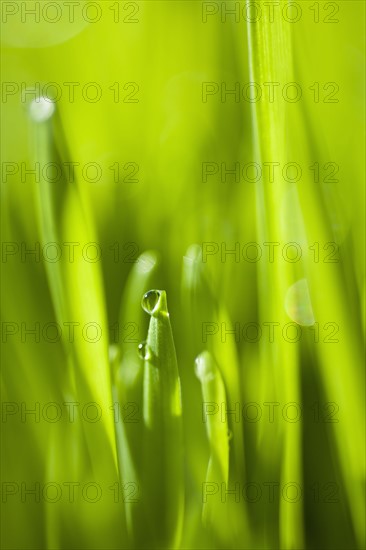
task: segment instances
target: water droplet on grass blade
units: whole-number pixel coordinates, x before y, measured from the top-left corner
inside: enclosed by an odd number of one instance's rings
[[[150,350],[148,346],[146,341],[142,341],[138,346],[138,353],[139,357],[143,360],[148,360],[151,356]]]
[[[172,330],[169,318],[166,293],[164,290],[152,290],[143,295],[142,308],[151,316],[147,336],[147,342],[139,346],[140,352],[144,358],[142,393],[142,407],[144,427],[141,438],[141,485],[144,489],[143,510],[149,510],[149,521],[146,521],[146,540],[155,542],[149,546],[169,548],[178,548],[181,534],[184,500],[184,464],[182,411],[180,381]],[[170,521],[162,521],[161,510],[166,511]]]
[[[145,294],[142,299],[142,308],[151,316],[159,301],[161,294],[159,290],[151,290],[146,293]]]
[[[304,278],[299,280],[288,288],[285,299],[285,310],[288,316],[295,322],[303,326],[312,326],[315,322],[307,279]]]
[[[30,105],[29,110],[30,116],[33,121],[41,123],[46,121],[50,119],[53,115],[55,111],[55,103],[50,99],[46,97],[42,96],[33,100]]]

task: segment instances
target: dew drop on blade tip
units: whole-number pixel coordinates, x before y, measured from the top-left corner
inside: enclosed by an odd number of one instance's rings
[[[144,295],[142,299],[142,307],[146,313],[147,312],[150,316],[152,314],[159,301],[160,295],[160,291],[156,290],[151,290],[144,294]]]

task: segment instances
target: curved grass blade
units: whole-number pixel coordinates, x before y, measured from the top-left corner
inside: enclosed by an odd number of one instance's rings
[[[54,126],[52,124],[55,112],[55,104],[50,100],[43,97],[39,97],[31,103],[29,110],[29,114],[31,122],[31,130],[33,149],[33,156],[40,166],[46,166],[51,160],[55,160],[54,135]],[[36,193],[36,199],[38,211],[39,228],[43,244],[59,241],[59,232],[56,221],[55,202],[55,196],[54,187],[43,178],[43,171],[41,171],[42,177]],[[47,273],[56,315],[58,322],[62,322],[65,318],[66,307],[63,289],[62,278],[59,262],[46,262],[45,266]]]
[[[106,332],[106,317],[100,265],[84,261],[83,257],[76,255],[74,262],[68,258],[53,262],[46,262],[46,268],[57,320],[61,327],[69,327],[73,325],[72,331],[76,335],[71,337],[67,330],[63,331],[65,349],[69,366],[69,373],[65,372],[65,384],[82,403],[95,402],[106,414],[112,403]],[[85,244],[95,241],[91,219],[83,204],[81,195],[76,187],[68,183],[64,177],[62,186],[58,189],[45,179],[41,179],[37,192],[41,236],[43,243],[68,243]],[[41,97],[31,103],[30,110],[36,159],[42,166],[59,158],[56,149],[56,133],[59,132],[57,148],[66,151],[66,142],[60,129],[60,124],[56,124],[54,119],[55,105],[46,98]],[[100,447],[99,452],[103,450],[103,461],[98,455],[98,464],[104,462],[103,472],[116,472],[116,450],[114,429],[112,415],[103,414],[101,422],[95,424],[85,423],[85,432],[91,456],[95,455],[95,442],[99,439]],[[86,337],[83,329],[90,324],[99,332],[100,336],[93,341]]]
[[[206,475],[206,480],[202,487],[203,503],[203,508],[202,515],[203,521],[206,526],[220,531],[220,528],[225,527],[221,518],[224,511],[220,497],[220,492],[222,484],[227,487],[229,479],[229,431],[227,417],[223,420],[220,413],[216,409],[227,405],[226,395],[224,383],[220,372],[212,356],[209,352],[205,351],[198,356],[195,363],[195,368],[196,374],[200,381],[202,389],[203,405],[215,413],[205,414],[206,427],[210,448],[210,457]],[[220,487],[219,491],[215,490]],[[215,492],[214,494],[206,494]]]
[[[184,259],[183,280],[182,288],[184,293],[184,303],[187,310],[187,318],[190,324],[192,333],[192,339],[196,347],[201,346],[204,338],[204,331],[208,324],[210,330],[222,325],[227,327],[228,332],[232,329],[228,314],[222,303],[221,298],[216,296],[213,290],[213,284],[203,269],[201,246],[193,244],[189,249]],[[228,410],[232,410],[236,404],[242,401],[239,361],[235,343],[231,337],[224,342],[219,338],[209,338],[206,334],[206,339],[212,353],[220,367],[227,394]],[[244,481],[245,462],[242,424],[235,421],[231,427],[233,434],[233,456],[237,475]]]
[[[75,337],[71,348],[76,366],[75,373],[75,383],[78,397],[85,403],[92,401],[96,402],[105,413],[99,423],[85,425],[86,435],[91,454],[95,453],[96,440],[99,439],[98,458],[98,465],[104,464],[104,472],[117,470],[117,463],[115,433],[113,416],[110,412],[112,405],[112,395],[108,349],[107,320],[100,264],[87,262],[81,255],[76,255],[74,262],[64,262],[63,266],[64,290],[67,306],[68,320],[76,322],[78,327],[90,327],[90,333],[80,330],[75,332]],[[65,208],[60,230],[63,242],[75,242],[86,243],[95,242],[94,233],[84,209],[79,191],[70,185],[65,201]]]

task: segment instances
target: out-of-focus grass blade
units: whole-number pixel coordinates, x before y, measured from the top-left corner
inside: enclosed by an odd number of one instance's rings
[[[224,401],[218,403],[220,414],[224,414],[232,435],[230,443],[230,465],[233,482],[244,484],[246,479],[244,445],[244,435],[243,423],[237,421],[236,412],[242,402],[240,369],[235,340],[230,333],[224,340],[218,333],[210,337],[204,334],[205,330],[214,332],[224,325],[228,333],[233,332],[230,320],[226,310],[222,304],[221,297],[214,293],[212,281],[203,266],[201,246],[192,245],[187,252],[184,263],[182,286],[183,302],[186,308],[187,320],[192,336],[193,348],[196,349],[198,345],[202,348],[202,344],[206,345],[220,367],[220,371],[225,388],[226,396]],[[241,501],[234,509],[241,511],[240,522],[233,522],[230,536],[239,538],[248,535],[248,520],[245,502]]]
[[[309,289],[315,318],[323,331],[314,346],[319,363],[319,375],[328,400],[339,409],[339,422],[332,423],[335,450],[341,469],[350,512],[355,532],[360,548],[365,544],[365,499],[363,487],[365,476],[365,445],[364,441],[365,425],[365,408],[363,356],[362,330],[350,313],[354,306],[344,293],[344,283],[341,263],[328,263],[320,262],[316,264],[310,262],[308,271]],[[311,243],[317,241],[327,243],[332,242],[332,235],[325,222],[326,217],[319,206],[321,200],[308,184],[301,191],[302,199],[315,214],[308,222],[307,229]]]
[[[85,482],[91,469],[88,453],[86,451],[85,442],[81,428],[80,419],[70,425],[61,422],[53,425],[49,433],[46,472],[45,480],[63,487],[64,479],[81,483]],[[73,524],[75,529],[78,522],[78,529],[83,538],[87,537],[88,530],[86,525],[81,525],[80,516],[78,518],[69,513],[70,506],[78,506],[75,489],[67,502],[58,501],[45,503],[45,523],[47,544],[49,548],[62,549],[65,543],[64,534],[65,528]],[[79,502],[79,509],[84,504]]]
[[[39,97],[30,104],[29,111],[32,127],[31,134],[32,138],[33,156],[38,163],[42,166],[47,166],[49,162],[54,160],[55,155],[54,138],[54,129],[53,120],[56,108],[54,103],[48,99],[43,97]],[[55,199],[55,192],[52,184],[43,179],[43,170],[41,171],[42,177],[36,195],[42,244],[53,243],[59,243],[59,229],[57,226],[57,221]],[[45,266],[46,268],[53,301],[58,322],[62,322],[65,318],[65,299],[59,261],[55,262],[46,262]]]
[[[63,341],[67,359],[62,386],[64,401],[68,401],[67,395],[73,395],[73,401],[83,406],[88,403],[94,403],[101,416],[97,422],[84,421],[78,416],[79,430],[72,424],[54,427],[46,471],[62,484],[64,476],[82,481],[94,477],[99,486],[104,488],[116,481],[116,451],[113,415],[110,410],[112,399],[107,350],[107,327],[99,264],[91,263],[77,256],[46,263],[46,269],[57,321],[62,330],[63,335],[67,334],[66,327],[73,326],[72,331]],[[52,243],[61,247],[62,243],[75,243],[83,246],[96,240],[93,236],[90,219],[85,213],[77,188],[67,183],[64,177],[57,186],[42,178],[36,191],[42,244]],[[54,119],[55,105],[45,98],[41,97],[31,103],[30,110],[35,146],[35,157],[42,167],[59,159],[56,149],[57,126]],[[116,506],[95,505],[93,529],[88,525],[91,518],[85,516],[86,503],[83,499],[79,501],[79,516],[78,529],[81,539],[85,540],[90,537],[90,542],[100,536],[107,544],[106,529],[118,511]],[[48,542],[53,547],[63,548],[63,535],[65,527],[71,520],[71,508],[60,503],[56,512],[55,504],[46,504]],[[67,459],[61,460],[62,452],[67,452]],[[65,149],[67,145],[63,142],[58,144]],[[88,326],[94,334],[86,332]],[[107,522],[103,514],[109,514]],[[75,545],[79,544],[76,536]]]
[[[267,12],[256,25],[248,22],[249,55],[251,80],[255,82],[293,82],[290,27],[281,16],[272,22]],[[291,401],[299,402],[299,365],[295,345],[278,340],[269,346],[263,343],[260,362],[259,379],[266,400],[272,400],[274,391],[280,402],[287,403]],[[287,161],[288,150],[286,129],[287,111],[288,107],[284,101],[253,103],[253,120],[256,139],[256,155],[260,162],[276,162],[282,165]],[[287,321],[284,310],[284,303],[286,292],[293,280],[292,263],[262,264],[258,273],[259,303],[260,318],[261,322],[277,320],[283,327]],[[281,181],[270,182],[268,177],[263,177],[262,181],[256,183],[257,199],[257,227],[259,242],[284,242],[285,233],[281,224],[278,203],[282,198],[287,185]],[[281,471],[278,475],[282,483],[301,483],[301,422],[294,424],[285,422],[283,426],[283,444],[281,456]],[[279,534],[281,549],[299,548],[303,546],[303,522],[301,501],[289,503],[287,499],[280,498]],[[264,437],[262,448],[266,455],[271,449],[267,446],[270,440]],[[272,470],[272,465],[279,462],[272,457],[267,463],[268,473]],[[267,431],[270,439],[272,426]]]
[[[108,454],[112,460],[109,466],[113,468],[112,464],[117,465],[113,414],[111,414],[112,396],[108,350],[108,332],[100,264],[88,262],[80,255],[76,255],[73,262],[66,261],[63,265],[64,287],[69,318],[69,322],[74,322],[83,329],[76,333],[72,349],[76,365],[75,374],[75,382],[78,397],[85,403],[95,401],[105,413],[101,422],[93,425],[85,426],[88,432],[87,436],[91,449],[95,448],[97,437],[101,438],[100,443],[103,447],[98,449],[98,463],[102,464],[101,455],[108,461]],[[63,242],[95,243],[96,239],[85,215],[78,190],[70,185],[65,201],[60,231]],[[102,443],[104,436],[106,440]]]
[[[327,399],[339,408],[340,422],[332,422],[333,434],[332,446],[335,454],[335,461],[339,463],[354,531],[360,548],[365,545],[365,496],[363,487],[365,476],[365,448],[363,444],[365,429],[365,375],[363,365],[364,346],[363,342],[361,313],[358,309],[358,297],[348,280],[357,281],[359,266],[358,258],[353,261],[345,238],[337,234],[337,228],[344,228],[347,223],[345,215],[338,214],[338,224],[332,223],[332,218],[335,214],[332,203],[328,204],[327,184],[315,184],[308,177],[299,188],[299,197],[304,211],[312,211],[313,215],[307,219],[306,228],[309,243],[322,243],[325,250],[333,251],[332,255],[317,262],[312,259],[308,262],[306,274],[314,316],[317,326],[322,328],[323,335],[316,338],[314,349],[317,358],[319,375]],[[309,165],[315,157],[322,158],[325,154],[309,119],[300,117],[291,119],[294,138],[293,147],[303,165]],[[359,178],[355,177],[354,186],[357,194],[362,177],[359,173]],[[324,113],[324,122],[329,122],[329,114]],[[336,184],[332,183],[333,193],[336,193]]]
[[[221,527],[226,531],[227,523],[222,521],[222,517],[227,508],[223,505],[221,498],[222,483],[227,489],[229,480],[229,431],[227,419],[222,419],[221,408],[227,406],[225,387],[220,373],[211,354],[207,352],[203,352],[197,357],[195,366],[196,374],[201,383],[203,402],[206,413],[206,427],[210,448],[210,457],[206,475],[206,480],[203,486],[203,520],[206,526],[220,533]]]
[[[197,245],[192,245],[187,252],[184,262],[183,279],[182,283],[183,301],[187,309],[187,321],[190,325],[194,344],[201,347],[205,338],[221,370],[227,393],[227,409],[232,411],[236,403],[241,403],[241,393],[240,372],[235,340],[231,335],[232,327],[226,309],[222,306],[220,297],[214,293],[212,284],[203,267],[201,247]],[[245,478],[244,472],[245,468],[243,440],[243,427],[241,423],[233,422],[231,427],[233,434],[233,444],[236,473]],[[225,326],[229,336],[224,339],[218,334],[213,338],[204,333],[205,330],[214,332],[217,328]]]
[[[80,328],[65,344],[69,364],[75,366],[70,378],[75,380],[77,396],[83,403],[96,402],[104,414],[102,420],[96,424],[84,423],[92,456],[97,432],[106,462],[110,464],[110,474],[115,470],[116,460],[115,438],[112,415],[108,414],[112,403],[107,348],[106,318],[100,268],[99,264],[86,261],[82,256],[75,255],[75,258],[66,258],[66,261],[47,262],[48,278],[57,318],[61,327],[71,326]],[[85,213],[77,188],[63,181],[64,187],[56,191],[48,181],[42,179],[39,185],[38,197],[40,228],[43,243],[77,243],[83,246],[94,241],[90,218]],[[55,152],[55,127],[53,117],[56,106],[46,98],[41,97],[30,104],[30,115],[34,129],[37,160],[44,165],[51,161]],[[89,328],[94,331],[92,336],[84,331]]]

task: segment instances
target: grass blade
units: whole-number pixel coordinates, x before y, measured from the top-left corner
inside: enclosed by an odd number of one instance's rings
[[[132,483],[140,491],[142,471],[141,441],[143,436],[142,415],[143,375],[143,359],[138,355],[137,344],[122,339],[117,348],[115,358],[112,365],[114,400],[119,406],[120,416],[116,425],[120,475],[123,483]],[[119,319],[119,326],[121,330],[128,325],[134,325],[140,333],[144,324],[143,312],[141,306],[141,297],[148,289],[157,267],[158,258],[156,253],[152,251],[147,251],[140,256],[131,271],[122,296]],[[143,521],[143,502],[131,502],[127,499],[124,504],[128,531],[130,539],[137,548],[145,535],[141,529],[141,521]]]
[[[220,372],[211,354],[207,351],[200,354],[196,360],[196,374],[201,383],[203,402],[205,407],[210,407],[210,411],[215,411],[215,415],[211,412],[206,414],[206,424],[207,434],[210,446],[210,457],[206,475],[205,485],[203,491],[205,495],[202,516],[205,525],[210,528],[220,533],[221,527],[226,531],[227,526],[226,522],[219,521],[220,516],[225,512],[225,508],[222,504],[220,497],[220,490],[207,496],[206,492],[212,492],[217,489],[223,484],[227,488],[229,480],[229,431],[227,418],[223,421],[220,413],[216,413],[217,407],[227,406],[227,401],[224,383]]]
[[[181,536],[184,497],[183,462],[182,413],[180,382],[175,349],[168,311],[165,291],[153,290],[145,294],[142,303],[144,309],[151,317],[144,353],[143,412],[144,424],[143,450],[144,458],[142,496],[146,512],[146,526],[150,546],[172,548],[178,547]]]

